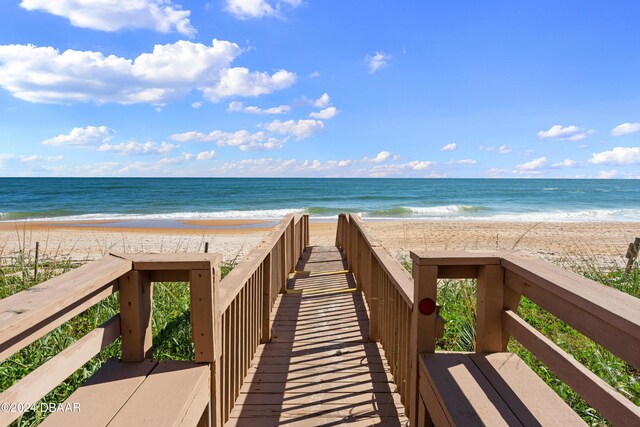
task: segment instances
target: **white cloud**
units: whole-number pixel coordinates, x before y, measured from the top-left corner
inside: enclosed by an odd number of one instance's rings
[[[633,133],[640,132],[640,123],[630,123],[626,122],[617,126],[611,130],[611,136],[619,136]]]
[[[422,171],[427,169],[433,165],[433,162],[429,161],[411,161],[411,162],[395,164],[377,164],[371,167],[369,171],[370,175],[379,177],[391,175],[401,175],[410,172]]]
[[[572,125],[564,127],[560,125],[553,125],[549,130],[545,131],[538,131],[537,136],[541,139],[555,139],[571,141],[577,141],[582,140],[594,133],[594,130],[588,130],[581,128]]]
[[[334,107],[329,107],[327,108],[322,110],[318,112],[313,112],[309,114],[309,116],[316,119],[320,119],[327,120],[332,118],[336,116],[340,111]]]
[[[603,179],[609,179],[615,177],[618,173],[618,171],[614,169],[615,170],[604,171],[600,171],[597,176],[598,178]]]
[[[589,163],[599,165],[603,164],[614,165],[633,165],[640,164],[640,147],[616,147],[611,150],[598,153],[593,153]]]
[[[517,165],[515,169],[521,171],[532,171],[538,169],[546,164],[548,158],[544,157],[540,157],[533,160],[529,162]]]
[[[323,108],[329,105],[330,105],[331,101],[330,97],[327,93],[323,93],[323,95],[317,99],[309,101],[310,105],[311,105],[318,108]]]
[[[368,55],[365,57],[370,73],[374,73],[387,64],[391,60],[391,55],[379,52],[377,52],[372,56]]]
[[[576,161],[575,161],[571,159],[565,159],[564,161],[552,164],[551,167],[556,168],[572,167],[576,165]]]
[[[175,5],[169,0],[30,0],[21,0],[20,7],[32,11],[36,10],[67,18],[73,26],[83,28],[112,32],[124,29],[147,29],[164,33],[177,32],[190,36],[194,36],[196,32],[189,19],[190,11],[181,9],[180,5]]]
[[[199,102],[194,102],[191,104],[192,108],[197,109],[201,108],[203,106],[203,102],[197,101]]]
[[[391,154],[391,152],[387,151],[380,151],[375,157],[370,159],[371,158],[366,157],[362,160],[366,162],[377,163],[382,163],[386,161],[390,158]]]
[[[269,2],[265,0],[226,0],[226,10],[238,19],[260,18],[272,16],[278,17],[283,15],[284,10],[297,8],[302,4],[302,0],[278,0]]]
[[[195,89],[201,91],[206,98],[215,101],[227,96],[256,96],[270,93],[290,86],[296,81],[296,75],[285,70],[278,71],[271,75],[263,72],[252,72],[242,67],[230,68],[230,64],[244,51],[237,44],[214,39],[211,46],[187,41],[179,41],[172,44],[156,45],[151,53],[143,53],[133,60],[113,55],[105,56],[99,52],[67,50],[61,53],[52,47],[37,47],[33,45],[0,45],[0,86],[17,98],[32,102],[59,103],[95,102],[99,104],[113,102],[122,104],[145,103],[160,105],[179,99]]]
[[[255,114],[283,114],[287,113],[291,111],[291,107],[287,105],[282,105],[275,107],[271,107],[266,109],[262,109],[258,107],[254,106],[246,106],[241,102],[235,101],[230,103],[228,107],[228,111],[237,112],[241,112]]]
[[[209,150],[211,151],[207,151],[201,152],[196,155],[196,159],[199,160],[209,160],[215,157],[216,153],[215,150]]]
[[[306,139],[324,128],[324,122],[318,120],[308,119],[306,120],[299,120],[297,121],[291,120],[283,122],[276,120],[270,123],[263,125],[266,130],[278,134],[295,136],[296,140]]]
[[[107,152],[113,152],[118,154],[131,155],[156,154],[168,154],[179,146],[163,142],[159,144],[153,141],[141,142],[133,140],[125,143],[114,144],[104,143],[97,150]]]
[[[214,141],[219,147],[230,146],[237,147],[243,151],[272,150],[277,149],[281,149],[286,139],[282,140],[268,136],[262,131],[252,133],[246,130],[241,130],[234,132],[224,132],[219,130],[215,130],[207,133],[192,131],[171,135],[170,138],[175,141],[182,142],[209,142]]]
[[[43,141],[42,144],[56,146],[68,145],[83,146],[90,146],[104,144],[108,142],[116,131],[105,126],[89,126],[85,128],[73,128],[69,134],[61,134],[55,137]]]
[[[265,72],[251,72],[246,68],[240,67],[226,69],[221,71],[220,78],[215,86],[211,87],[207,87],[203,89],[204,96],[213,101],[217,101],[225,97],[236,96],[254,97],[275,92],[275,91],[287,88],[294,84],[297,78],[295,73],[292,73],[285,70],[280,70],[271,75]]]
[[[455,151],[457,148],[457,144],[455,143],[449,143],[451,144],[444,145],[441,149],[441,151]]]
[[[462,159],[454,162],[454,163],[459,164],[470,165],[477,164],[477,161],[473,159]]]

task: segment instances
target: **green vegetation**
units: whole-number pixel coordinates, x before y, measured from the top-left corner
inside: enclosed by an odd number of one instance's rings
[[[9,358],[0,364],[0,390],[3,391],[93,329],[119,312],[118,294],[115,294],[84,312]],[[184,283],[162,283],[154,285],[153,306],[153,335],[154,359],[194,360],[194,349],[191,337],[188,284]],[[16,293],[80,265],[65,259],[40,263],[37,279],[33,277],[33,261],[21,254],[7,265],[0,267],[0,299]],[[120,357],[120,339],[117,340],[77,371],[40,401],[50,403],[61,403],[85,381],[98,370],[107,359]],[[13,424],[17,426],[32,426],[42,421],[47,414],[40,412],[38,403],[38,410],[28,412]],[[233,264],[229,263],[221,267],[223,277],[233,268]]]
[[[530,324],[557,344],[577,360],[636,404],[640,406],[640,373],[622,360],[526,298],[523,298],[517,313]],[[475,280],[443,280],[439,282],[438,302],[441,306],[440,314],[445,321],[445,334],[438,344],[438,349],[454,351],[474,351],[476,313]],[[528,351],[512,338],[507,349],[517,354],[590,425],[607,425],[606,421],[571,389],[542,364]],[[583,258],[578,261],[565,262],[565,268],[569,268],[589,278],[640,298],[640,268],[636,267],[629,274],[617,266],[608,271]],[[405,268],[411,271],[411,262],[404,261]]]

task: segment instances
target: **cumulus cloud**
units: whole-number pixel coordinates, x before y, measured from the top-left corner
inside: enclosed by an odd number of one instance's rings
[[[193,36],[196,32],[189,19],[190,11],[181,9],[180,5],[175,5],[169,0],[63,0],[22,0],[20,6],[26,10],[35,11],[40,11],[67,18],[72,25],[76,27],[112,32],[124,29],[148,29],[163,33],[178,32],[188,36]]]
[[[327,92],[322,94],[318,99],[312,100],[309,101],[310,105],[311,105],[318,108],[323,108],[329,105],[330,105],[331,101],[330,97]]]
[[[328,108],[321,110],[318,112],[313,112],[309,114],[309,116],[316,119],[320,119],[327,120],[332,118],[336,116],[340,111],[334,107],[328,107]]]
[[[163,142],[159,144],[156,142],[151,141],[143,142],[133,140],[125,143],[114,144],[104,143],[98,147],[98,151],[109,152],[113,152],[118,154],[129,155],[160,154],[167,154],[179,147],[176,145]]]
[[[377,164],[371,167],[369,171],[370,175],[373,176],[380,177],[392,175],[402,175],[411,172],[424,171],[433,165],[433,162],[429,161],[410,161],[412,162],[389,164]]]
[[[162,105],[181,98],[194,89],[199,91],[213,102],[229,96],[257,96],[270,93],[291,86],[296,80],[296,74],[281,69],[271,75],[264,72],[252,72],[242,67],[231,68],[230,65],[243,51],[236,43],[213,39],[211,46],[182,40],[171,44],[156,45],[151,53],[143,53],[133,60],[113,55],[106,56],[99,52],[68,50],[61,53],[52,47],[37,47],[33,45],[0,45],[0,86],[16,97],[30,102],[61,103],[95,102],[99,104],[113,102],[122,104],[145,103]]]
[[[270,150],[281,149],[286,139],[282,140],[267,136],[265,132],[261,131],[253,133],[246,130],[241,130],[234,132],[224,132],[219,130],[215,130],[207,133],[192,131],[170,135],[171,139],[178,142],[210,142],[214,141],[219,147],[230,146],[237,147],[243,151]]]
[[[457,148],[457,144],[455,143],[451,143],[446,145],[445,144],[442,148],[441,146],[441,151],[455,151]]]
[[[560,125],[553,125],[549,130],[545,131],[538,131],[537,136],[541,139],[554,139],[572,141],[579,141],[584,139],[593,134],[595,130],[588,130],[572,125],[564,127]]]
[[[626,122],[617,126],[611,130],[611,136],[620,136],[633,133],[640,132],[640,123],[630,123]]]
[[[323,121],[311,119],[301,120],[290,120],[283,122],[276,120],[270,123],[262,125],[264,128],[270,132],[278,134],[294,136],[298,140],[307,138],[318,132],[324,128],[324,123]]]
[[[387,65],[391,58],[391,55],[379,52],[377,52],[373,55],[367,55],[365,58],[370,73],[372,74],[379,70],[383,66]]]
[[[477,161],[474,159],[463,159],[459,160],[456,160],[452,163],[466,165],[470,165],[477,164]]]
[[[530,162],[525,163],[517,165],[515,169],[521,171],[531,171],[536,170],[545,165],[547,161],[547,157],[541,157],[530,161]]]
[[[640,147],[616,147],[611,150],[598,153],[593,153],[589,163],[597,165],[607,164],[610,165],[633,165],[640,164]]]
[[[246,106],[241,102],[235,101],[230,103],[228,107],[228,111],[237,112],[241,112],[255,114],[283,114],[287,113],[291,111],[291,107],[287,105],[282,105],[268,108],[264,109],[254,106]]]
[[[115,132],[114,130],[104,126],[89,126],[85,128],[78,127],[71,130],[70,134],[61,134],[52,138],[45,140],[41,143],[45,145],[58,146],[68,145],[77,146],[91,146],[104,144],[111,140]]]
[[[196,155],[196,159],[199,160],[209,160],[215,157],[216,153],[215,150],[209,150],[211,151],[207,151],[201,152]]]
[[[235,17],[239,19],[245,19],[269,17],[271,16],[280,17],[284,11],[294,9],[298,7],[302,4],[302,0],[278,0],[269,2],[265,0],[226,0],[226,10]]]
[[[382,163],[388,160],[390,157],[392,153],[388,151],[381,151],[373,158],[364,157],[363,161],[373,163]]]

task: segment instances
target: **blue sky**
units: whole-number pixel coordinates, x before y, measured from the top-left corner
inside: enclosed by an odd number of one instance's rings
[[[636,1],[503,1],[461,2],[441,1],[221,0],[208,2],[179,0],[5,0],[0,7],[0,176],[261,176],[530,177],[640,178],[640,4]]]

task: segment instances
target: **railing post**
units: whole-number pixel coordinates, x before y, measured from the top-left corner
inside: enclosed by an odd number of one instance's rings
[[[264,269],[263,272],[263,300],[262,311],[261,343],[268,343],[271,338],[271,331],[270,316],[272,295],[271,294],[272,284],[271,286],[272,274],[272,261],[271,253],[269,253],[263,262]]]
[[[380,289],[382,278],[381,268],[372,250],[370,256],[370,272],[369,277],[370,277],[368,297],[368,304],[370,316],[369,319],[369,339],[376,342],[379,341],[379,304],[378,300],[380,293]]]
[[[437,314],[435,307],[437,300],[437,287],[438,265],[423,265],[422,259],[411,251],[413,263],[414,293],[410,341],[410,365],[408,410],[409,408],[409,418],[411,425],[418,426],[419,382],[419,362],[418,358],[421,353],[435,353],[436,325]],[[429,314],[422,314],[419,309],[422,300],[430,300],[434,303],[434,310]]]
[[[287,278],[289,273],[287,270],[287,265],[286,260],[287,254],[287,250],[286,241],[287,243],[286,234],[286,230],[282,236],[279,243],[280,255],[280,274],[279,293],[285,293],[286,289]]]
[[[523,291],[525,285],[521,277],[514,273],[507,270],[504,273],[503,303],[503,307],[516,313],[517,313]],[[503,328],[502,333],[502,343],[500,351],[506,351],[510,336]]]
[[[477,301],[476,343],[475,350],[478,353],[493,352],[498,352],[502,350],[502,315],[504,303],[504,270],[502,266],[498,265],[480,265],[478,268],[478,273],[476,293]]]
[[[223,421],[221,405],[222,400],[221,391],[221,375],[222,367],[221,362],[222,340],[221,317],[218,311],[218,289],[217,284],[220,280],[220,271],[217,265],[209,269],[197,270],[190,270],[190,302],[192,333],[195,350],[195,361],[199,363],[209,363],[211,368],[211,390],[209,406],[210,417],[212,426],[221,426]]]
[[[121,320],[122,352],[122,361],[127,362],[140,362],[146,358],[150,359],[152,355],[152,284],[149,277],[149,272],[132,270],[119,278],[119,292]]]
[[[293,217],[290,223],[288,233],[289,231],[289,237],[288,241],[289,245],[288,249],[289,259],[289,271],[286,273],[291,273],[295,272],[296,265],[295,252],[295,217]]]

